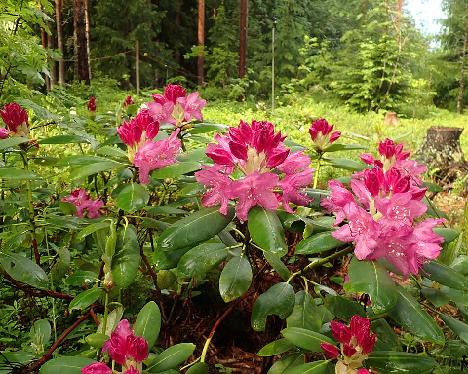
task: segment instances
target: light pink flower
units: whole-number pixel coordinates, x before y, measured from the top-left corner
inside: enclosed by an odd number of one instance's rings
[[[435,259],[439,256],[441,249],[441,245],[444,241],[444,238],[433,231],[434,227],[441,224],[446,221],[443,219],[426,219],[415,226],[413,231],[413,235],[414,249],[418,257],[419,264]]]
[[[312,140],[319,149],[323,149],[327,146],[331,144],[338,139],[341,135],[341,131],[333,131],[333,126],[328,123],[323,117],[313,122],[309,130],[310,135]]]
[[[148,357],[148,343],[144,338],[136,336],[130,326],[129,320],[124,319],[119,322],[116,328],[111,334],[110,339],[105,342],[102,351],[109,354],[112,359],[119,364],[125,366],[129,363],[134,363],[132,362],[140,363]]]
[[[330,180],[328,184],[330,191],[330,195],[321,201],[321,206],[325,208],[329,212],[335,213],[336,217],[335,225],[338,225],[345,219],[346,215],[344,212],[344,207],[349,203],[354,203],[354,198],[352,194],[347,190],[341,182],[334,180]]]
[[[139,177],[142,184],[149,184],[149,173],[153,170],[168,166],[176,162],[176,156],[181,148],[181,143],[177,136],[178,131],[174,131],[169,137],[155,142],[151,141],[148,141],[143,145],[138,148],[133,161],[134,165],[139,168]]]
[[[9,133],[8,129],[4,128],[0,128],[0,139],[5,139],[9,137]]]
[[[172,115],[174,108],[174,103],[168,101],[163,104],[156,102],[150,102],[146,104],[149,112],[154,120],[155,121],[161,123],[169,123],[175,125],[176,122]]]
[[[409,191],[405,193],[397,193],[389,197],[375,199],[375,207],[382,215],[385,220],[393,221],[396,225],[411,225],[414,219],[424,214],[428,207],[422,202],[417,200],[413,200],[412,195]]]
[[[96,98],[95,96],[91,96],[88,101],[87,107],[89,112],[95,112],[96,110]]]
[[[185,122],[190,122],[193,118],[199,121],[203,121],[203,117],[201,111],[206,105],[206,100],[202,99],[198,92],[193,92],[185,96],[176,98],[177,103],[180,104],[184,112],[183,118]]]
[[[202,199],[202,204],[207,207],[220,205],[220,212],[227,216],[229,199],[232,197],[231,187],[232,189],[232,182],[230,178],[221,172],[220,166],[216,166],[210,167],[206,166],[202,169],[194,174],[198,182],[204,185],[207,189]]]
[[[61,201],[70,203],[74,205],[76,209],[76,216],[81,217],[87,216],[89,218],[96,218],[100,217],[100,211],[104,204],[101,200],[92,200],[86,190],[80,188],[73,191],[69,196],[62,198]]]
[[[282,194],[281,198],[284,209],[292,214],[293,211],[289,204],[292,203],[299,205],[305,206],[311,201],[309,197],[303,192],[301,190],[312,182],[313,170],[311,169],[306,169],[306,170],[299,172],[295,174],[286,175],[278,184],[282,190]]]
[[[0,110],[0,114],[5,124],[11,135],[29,137],[28,120],[28,115],[25,109],[18,104],[14,102],[3,105],[5,106]],[[5,131],[2,131],[4,137],[5,135]]]
[[[83,368],[82,367],[81,373],[84,374],[112,374],[112,370],[105,364],[101,362],[95,362]]]
[[[244,178],[236,181],[232,183],[232,195],[239,200],[239,201],[236,207],[236,216],[242,221],[246,221],[250,209],[254,206],[258,205],[266,209],[272,210],[277,208],[278,204],[278,200],[273,190],[278,183],[278,176],[272,173],[261,173],[255,172],[248,175]]]
[[[311,161],[309,157],[303,153],[303,150],[298,152],[291,152],[287,157],[283,163],[277,166],[277,169],[287,174],[291,174],[298,173],[306,169],[310,166]]]

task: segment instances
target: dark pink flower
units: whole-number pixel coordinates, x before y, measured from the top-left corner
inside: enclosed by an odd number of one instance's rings
[[[96,110],[96,98],[95,96],[91,96],[88,101],[87,108],[88,106],[88,111],[93,112],[97,111]]]
[[[340,137],[341,133],[340,131],[333,131],[333,126],[328,123],[323,117],[313,122],[309,130],[310,135],[312,140],[319,149],[323,149],[327,146],[331,144],[335,141]]]
[[[394,158],[396,160],[400,161],[409,158],[411,152],[403,151],[403,144],[397,144],[392,140],[387,138],[379,143],[378,148],[379,153],[383,158],[388,159]]]
[[[329,359],[333,359],[338,357],[340,353],[339,349],[335,346],[331,344],[327,343],[321,343],[320,346],[321,348],[324,352],[325,356]]]
[[[254,206],[258,205],[268,210],[276,209],[278,205],[278,200],[273,190],[278,183],[278,176],[272,173],[261,173],[255,172],[248,175],[245,178],[232,182],[232,196],[238,199],[239,201],[236,207],[236,216],[242,221],[247,221],[249,210]]]
[[[123,107],[128,107],[130,105],[134,104],[134,100],[133,100],[132,96],[128,95],[125,99],[123,105],[125,106]]]
[[[129,320],[124,319],[119,322],[116,328],[111,334],[110,339],[105,342],[102,351],[109,354],[112,359],[119,364],[124,366],[129,362],[133,362],[140,363],[148,357],[148,343],[144,338],[136,336],[130,326]]]
[[[95,362],[83,368],[82,367],[81,373],[84,374],[112,374],[112,370],[105,364],[101,362]]]
[[[4,128],[0,128],[0,139],[5,139],[9,137],[9,133],[8,129]]]
[[[177,136],[178,131],[174,131],[169,137],[155,142],[151,141],[146,141],[146,143],[138,148],[133,161],[134,165],[139,168],[139,177],[142,184],[149,184],[149,173],[153,170],[168,166],[176,162],[176,156],[181,148],[181,143]]]
[[[331,329],[333,337],[343,346],[343,353],[347,356],[351,356],[358,352],[365,355],[369,354],[373,350],[376,340],[376,335],[372,333],[371,328],[370,320],[359,316],[360,315],[355,315],[351,318],[349,326],[347,326],[340,322],[336,321],[331,321]]]
[[[152,96],[154,101],[162,105],[163,105],[167,102],[171,102],[174,104],[176,104],[177,99],[181,97],[185,97],[186,95],[186,91],[183,87],[179,85],[170,84],[165,87],[163,95],[159,94],[153,94]]]
[[[356,374],[371,374],[370,371],[364,368],[359,368],[361,369],[358,369]]]
[[[76,209],[76,216],[81,217],[87,216],[89,218],[96,218],[100,217],[100,210],[104,205],[101,200],[92,200],[86,190],[81,188],[75,190],[68,196],[61,199],[61,201],[70,203],[74,205]]]
[[[29,136],[28,121],[28,115],[25,109],[18,104],[14,102],[6,104],[0,111],[0,115],[10,133],[14,135],[27,137]],[[6,133],[3,131],[3,135]]]

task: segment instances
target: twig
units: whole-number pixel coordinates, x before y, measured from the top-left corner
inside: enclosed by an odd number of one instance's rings
[[[73,300],[74,296],[56,291],[52,290],[44,290],[35,288],[29,285],[24,284],[15,280],[8,273],[4,273],[5,278],[10,282],[16,287],[29,294],[32,296],[39,297],[49,296],[54,298],[66,300]]]
[[[41,358],[34,362],[28,367],[26,369],[28,374],[29,373],[36,371],[47,361],[51,358],[53,354],[69,334],[91,315],[91,309],[86,314],[77,319],[73,324],[64,331],[54,343],[51,347]]]

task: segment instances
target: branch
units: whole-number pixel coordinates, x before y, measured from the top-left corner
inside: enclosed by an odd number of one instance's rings
[[[4,275],[6,279],[16,287],[28,294],[35,297],[42,297],[49,296],[54,298],[66,300],[70,300],[74,299],[74,296],[56,291],[52,290],[44,290],[35,288],[29,285],[27,285],[21,282],[17,281],[13,278],[7,273],[5,271]]]

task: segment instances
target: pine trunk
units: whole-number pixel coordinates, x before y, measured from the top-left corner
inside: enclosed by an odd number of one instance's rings
[[[74,0],[74,27],[75,49],[75,67],[77,78],[77,80],[83,81],[89,85],[90,83],[88,49],[88,45],[86,35],[86,23],[85,0]]]
[[[240,38],[239,61],[239,77],[242,78],[246,75],[247,52],[247,41],[248,19],[248,0],[240,0]]]
[[[204,55],[205,33],[205,0],[198,0],[198,46],[200,49],[198,56],[197,66],[197,70],[198,84],[203,86],[204,82]]]
[[[65,82],[65,76],[64,53],[63,43],[62,26],[62,0],[55,0],[55,15],[56,23],[57,43],[57,47],[61,55],[58,61],[58,82],[60,86],[63,86]]]
[[[464,100],[465,78],[465,66],[466,54],[468,34],[468,24],[465,30],[463,40],[463,44],[461,54],[460,72],[459,85],[459,90],[457,100],[457,111],[460,115],[463,111],[464,107]]]

